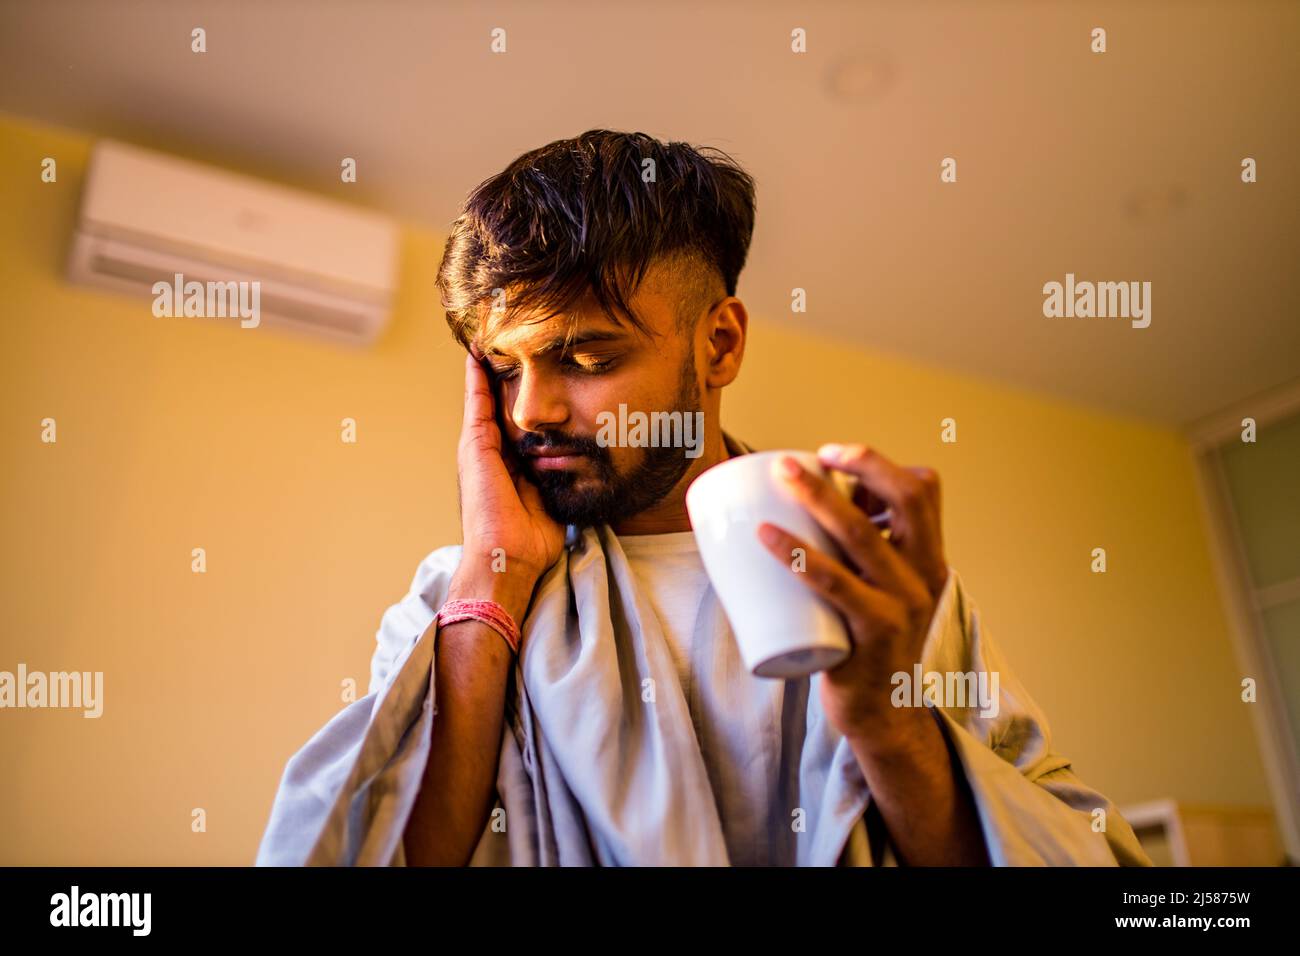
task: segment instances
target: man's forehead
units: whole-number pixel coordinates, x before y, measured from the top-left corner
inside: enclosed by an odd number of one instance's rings
[[[488,313],[474,344],[485,354],[502,354],[507,351],[523,354],[541,354],[565,346],[597,341],[629,341],[641,334],[626,317],[620,323],[602,309],[594,299],[587,299],[574,310],[539,319],[525,315],[516,317],[501,313]],[[633,305],[643,322],[657,323],[657,309],[649,296],[637,295]]]
[[[678,304],[677,276],[670,261],[660,260],[653,263],[629,295],[626,303],[635,313],[636,321],[621,312],[617,318],[603,308],[594,290],[590,287],[563,312],[548,317],[537,311],[529,314],[527,308],[516,314],[505,308],[487,308],[473,344],[485,354],[500,354],[506,350],[520,354],[536,354],[564,347],[565,335],[573,335],[570,344],[577,345],[580,341],[655,340],[675,329]]]
[[[506,328],[488,332],[477,337],[475,344],[484,355],[504,355],[510,353],[540,355],[557,350],[593,342],[616,342],[629,340],[630,330],[617,325],[608,319],[572,319],[561,316],[538,322],[518,322]]]

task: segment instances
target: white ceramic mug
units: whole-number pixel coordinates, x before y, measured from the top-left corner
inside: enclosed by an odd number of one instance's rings
[[[762,522],[775,524],[839,560],[843,554],[812,516],[772,474],[773,462],[783,454],[796,458],[807,470],[825,477],[827,472],[814,453],[803,451],[765,451],[736,456],[706,470],[687,488],[686,504],[703,563],[734,632],[745,666],[758,677],[795,678],[836,666],[849,655],[851,644],[847,629],[838,612],[792,573],[793,555],[785,562],[771,555],[756,533]],[[835,488],[846,493],[846,485],[836,480]]]

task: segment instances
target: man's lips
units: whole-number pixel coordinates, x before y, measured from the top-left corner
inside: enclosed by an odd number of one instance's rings
[[[555,448],[538,450],[526,453],[527,457],[533,462],[534,467],[544,470],[559,469],[571,467],[587,456],[570,449]]]

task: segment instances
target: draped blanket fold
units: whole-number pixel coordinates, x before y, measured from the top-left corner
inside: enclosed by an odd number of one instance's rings
[[[818,675],[798,680],[757,679],[744,670],[726,616],[709,588],[695,632],[700,674],[683,689],[661,627],[611,529],[587,528],[540,581],[522,627],[523,647],[512,676],[498,766],[496,807],[474,853],[474,865],[729,865],[728,846],[754,847],[748,859],[781,865],[892,865],[894,857],[854,753],[821,713]],[[339,711],[287,763],[256,858],[257,865],[404,865],[403,830],[421,786],[436,712],[433,675],[437,628],[431,626],[460,558],[460,545],[433,551],[420,566],[407,596],[385,613],[377,637],[368,695]],[[999,672],[999,712],[983,717],[979,708],[933,708],[972,790],[991,860],[995,865],[1148,864],[1132,832],[1108,800],[1079,781],[1066,759],[1053,752],[1046,720],[991,645],[956,573],[952,568],[921,657],[924,671]],[[760,825],[746,825],[721,810],[747,800],[768,810]],[[740,454],[752,449],[726,436]]]

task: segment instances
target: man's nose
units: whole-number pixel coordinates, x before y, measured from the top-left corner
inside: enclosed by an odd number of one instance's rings
[[[570,415],[562,381],[553,375],[549,376],[524,369],[515,380],[507,385],[507,393],[513,385],[513,401],[509,404],[511,420],[516,427],[525,431],[542,431],[555,428],[565,423]]]

